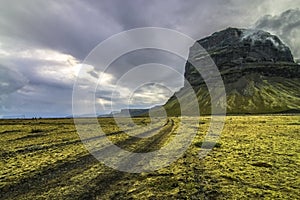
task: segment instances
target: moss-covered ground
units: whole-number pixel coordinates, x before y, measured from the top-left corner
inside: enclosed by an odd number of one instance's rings
[[[200,117],[200,127],[191,145],[184,155],[170,165],[155,172],[136,174],[121,172],[107,167],[90,155],[83,145],[77,133],[72,119],[7,120],[0,120],[0,199],[298,199],[300,195],[300,115],[259,115],[255,116],[227,116],[224,129],[215,147],[203,159],[199,158],[202,142],[210,123],[209,117]],[[125,149],[132,151],[144,152],[156,150],[172,139],[173,133],[180,120],[176,118],[171,118],[165,121],[157,122],[150,129],[153,136],[149,138],[141,139],[130,137],[119,129],[112,118],[100,118],[100,123],[108,138],[116,144]],[[134,122],[140,127],[136,129],[129,123],[127,128],[135,134],[142,134],[150,122],[150,118],[135,118]],[[188,123],[183,124],[185,131],[195,131],[195,127],[190,127]]]

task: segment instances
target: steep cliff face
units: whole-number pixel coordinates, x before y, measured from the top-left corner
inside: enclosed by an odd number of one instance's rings
[[[290,50],[286,45],[282,43],[278,37],[267,32],[259,30],[228,28],[228,29],[215,33],[210,36],[203,39],[197,41],[200,45],[208,51],[212,53],[211,56],[215,61],[216,65],[220,66],[226,64],[230,63],[237,64],[248,62],[263,62],[267,61],[274,62],[280,61],[285,62],[294,62],[293,57]]]
[[[292,53],[288,47],[276,36],[264,31],[232,28],[229,28],[215,33],[210,36],[197,41],[208,53],[218,68],[222,77],[225,86],[227,98],[227,109],[228,113],[270,113],[294,111],[300,111],[300,66],[294,62]],[[205,114],[210,113],[210,101],[208,92],[204,81],[202,77],[191,63],[187,62],[185,68],[185,78],[194,89],[199,101],[200,111]],[[164,106],[169,113],[179,114],[179,105],[175,96],[172,96]],[[198,51],[195,45],[190,48],[189,60],[194,61],[198,61],[202,59],[203,53]],[[186,84],[180,91],[176,93],[177,97],[182,97],[189,94],[185,94]],[[200,68],[206,66],[196,66]]]
[[[298,76],[299,68],[295,63],[290,50],[286,45],[282,43],[278,37],[270,34],[270,33],[259,30],[240,29],[234,28],[229,28],[215,33],[210,36],[197,41],[209,54],[222,74],[223,79],[225,83],[233,82],[242,76],[251,73],[259,73],[266,76],[284,76],[288,78],[292,78]],[[201,84],[203,81],[193,66],[187,61],[185,68],[185,78],[191,85],[195,86]],[[189,58],[193,60],[200,58],[196,56],[197,57]],[[193,51],[195,45],[190,49]]]

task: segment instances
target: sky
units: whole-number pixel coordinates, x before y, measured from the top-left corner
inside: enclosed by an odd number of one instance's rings
[[[179,72],[183,73],[185,63],[184,59],[168,52],[150,49],[143,49],[131,52],[116,59],[105,72],[97,72],[97,67],[84,62],[89,53],[100,43],[121,32],[136,28],[149,27],[158,27],[172,29],[187,35],[195,40],[197,40],[228,27],[252,28],[263,29],[279,36],[291,49],[296,59],[300,58],[300,1],[294,0],[254,0],[250,1],[234,0],[163,0],[79,0],[75,1],[67,0],[63,1],[59,0],[46,1],[34,0],[1,0],[0,5],[0,117],[12,117],[16,116],[37,117],[66,116],[72,114],[72,99],[73,87],[80,73],[86,75],[84,85],[98,83],[101,76],[101,85],[95,91],[96,113],[106,113],[126,107],[135,108],[143,108],[162,104],[176,91],[183,85],[183,80],[175,75],[169,70],[152,70],[147,73],[147,68],[157,69],[146,63],[160,63],[170,67]],[[154,82],[138,86],[127,84],[116,87],[116,83],[133,68],[139,65],[144,65],[145,72],[156,79],[169,80],[167,87]],[[111,97],[117,87],[117,97]],[[139,73],[130,80],[138,79]]]

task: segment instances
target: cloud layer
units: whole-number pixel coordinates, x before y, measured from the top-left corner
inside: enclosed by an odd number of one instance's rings
[[[254,0],[249,2],[234,0],[207,0],[203,1],[193,0],[188,1],[176,0],[154,1],[140,0],[127,1],[119,0],[109,1],[99,0],[61,1],[57,0],[49,1],[27,0],[22,1],[12,0],[2,0],[0,6],[0,116],[24,114],[28,116],[61,116],[71,114],[72,110],[72,89],[80,68],[80,64],[93,48],[98,44],[114,34],[137,27],[154,26],[174,29],[190,36],[196,40],[229,26],[246,28],[255,27],[268,30],[280,36],[282,40],[290,46],[296,57],[300,57],[299,42],[299,10],[295,7],[300,7],[297,1],[268,0],[264,1]],[[117,59],[105,73],[106,78],[101,89],[95,92],[98,104],[108,104],[112,99],[119,109],[126,103],[121,98],[115,99],[110,98],[116,82],[121,76],[133,67],[151,62],[156,62],[170,66],[175,70],[183,72],[184,66],[184,60],[165,52],[149,50],[144,50],[137,52],[132,52]],[[183,84],[183,80],[178,80],[169,73],[157,71],[157,74],[151,74],[158,79],[167,80],[171,88],[167,89],[158,84],[148,85],[136,90],[131,106],[139,107],[143,106],[148,107],[154,104],[164,103],[172,93]],[[86,74],[86,87],[95,82],[102,73],[97,70],[97,66],[85,66],[80,73]],[[119,87],[119,93],[124,96],[130,96],[131,86]],[[100,106],[98,112],[110,112]],[[157,95],[153,95],[153,91],[158,91]]]
[[[257,29],[261,29],[269,31],[279,36],[291,49],[293,53],[295,58],[300,58],[300,36],[299,38],[300,32],[300,11],[297,7],[297,9],[290,9],[285,11],[279,15],[266,15],[261,18],[254,24]]]

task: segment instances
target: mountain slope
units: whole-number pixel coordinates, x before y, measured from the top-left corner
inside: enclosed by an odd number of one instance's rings
[[[290,50],[286,45],[282,43],[278,37],[263,31],[233,28],[229,28],[197,41],[210,55],[219,70],[225,86],[227,103],[227,113],[232,114],[243,114],[247,113],[251,114],[266,113],[291,112],[300,112],[300,66],[293,61],[293,57]],[[180,115],[180,106],[177,98],[189,98],[191,91],[187,89],[189,83],[197,96],[201,114],[210,114],[211,108],[210,94],[202,77],[191,63],[187,62],[185,68],[185,78],[187,82],[183,88],[172,96],[167,102],[164,107],[169,115]],[[194,60],[201,60],[201,53],[193,52],[193,46],[191,50],[189,57]],[[194,105],[183,105],[187,107]],[[199,68],[204,66],[195,66]]]

